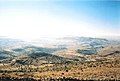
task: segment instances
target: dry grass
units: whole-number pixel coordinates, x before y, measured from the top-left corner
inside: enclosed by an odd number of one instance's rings
[[[20,78],[21,77],[26,77],[39,79],[40,78],[60,78],[64,77],[69,78],[69,77],[73,78],[89,80],[87,79],[96,79],[94,80],[103,79],[101,80],[109,79],[107,80],[111,79],[111,80],[113,79],[120,80],[120,58],[118,57],[116,58],[115,58],[111,60],[102,61],[98,62],[90,62],[80,63],[70,64],[72,63],[68,64],[59,64],[51,65],[53,64],[43,65],[38,67],[37,65],[36,68],[37,66],[37,71],[27,72],[28,71],[24,72],[20,72],[16,70],[17,71],[6,73],[8,72],[4,73],[6,72],[3,73],[0,73],[0,76],[7,76]],[[35,66],[33,67],[35,68]],[[13,70],[12,68],[11,70]]]

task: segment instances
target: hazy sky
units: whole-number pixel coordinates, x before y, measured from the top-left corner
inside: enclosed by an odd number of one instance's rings
[[[23,0],[0,0],[0,36],[4,36],[17,38],[26,39],[33,39],[43,37],[53,37],[72,36],[120,36],[120,1],[103,1],[95,1],[70,0]]]

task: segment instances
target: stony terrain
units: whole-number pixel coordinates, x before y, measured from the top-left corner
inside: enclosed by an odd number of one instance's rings
[[[5,50],[1,45],[0,54],[1,59],[0,62],[0,81],[71,81],[90,80],[120,80],[120,46],[119,42],[112,42],[104,39],[84,38],[84,41],[83,38],[73,38],[64,38],[65,41],[68,40],[70,41],[64,44],[62,40],[62,43],[54,45],[53,46],[49,45],[49,48],[40,47],[32,46],[25,46],[21,48],[20,46],[16,48],[17,47],[12,47],[12,49],[5,47]],[[79,39],[80,42],[78,42]],[[71,42],[72,39],[72,44]],[[87,42],[82,42],[85,41]],[[54,48],[57,47],[59,48]]]

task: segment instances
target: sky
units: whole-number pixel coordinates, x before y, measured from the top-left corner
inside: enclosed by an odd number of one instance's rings
[[[120,1],[104,0],[101,1],[97,0],[83,0],[85,1],[79,0],[0,0],[0,36],[23,39],[27,40],[38,39],[41,37],[56,37],[75,36],[84,36],[91,37],[110,36],[120,36]]]

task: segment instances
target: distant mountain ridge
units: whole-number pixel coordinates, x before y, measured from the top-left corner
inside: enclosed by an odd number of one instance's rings
[[[0,38],[0,48],[13,48],[25,46],[27,43],[24,41],[18,39],[6,38]]]
[[[66,37],[62,38],[50,39],[50,42],[49,39],[38,40],[37,39],[37,43],[36,42],[36,41],[30,42],[28,42],[16,39],[2,38],[0,38],[0,60],[5,62],[6,59],[6,62],[10,62],[15,59],[16,63],[29,64],[39,64],[38,62],[43,63],[45,62],[46,63],[64,62],[71,61],[85,61],[90,59],[86,56],[88,55],[97,54],[102,49],[108,45],[117,44],[120,43],[116,43],[116,41],[113,41],[105,39],[100,38],[82,37]],[[43,46],[39,45],[41,46],[37,45],[38,44],[42,44]]]

